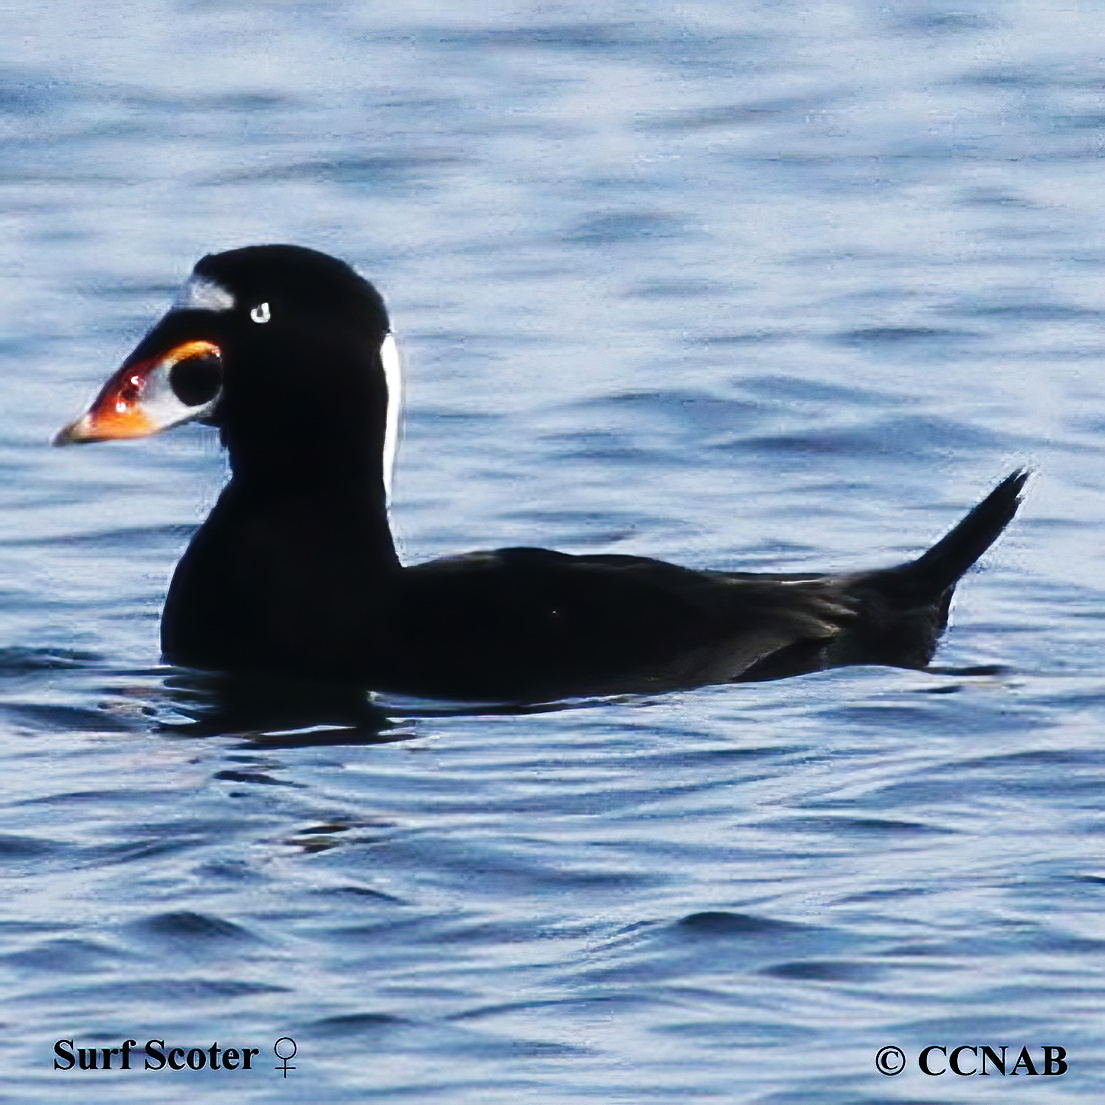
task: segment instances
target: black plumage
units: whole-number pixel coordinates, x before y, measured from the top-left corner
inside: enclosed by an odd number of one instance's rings
[[[499,549],[402,567],[395,551],[387,518],[384,447],[389,423],[386,308],[375,289],[339,260],[300,247],[263,245],[202,258],[180,304],[144,339],[83,418],[59,433],[59,443],[141,435],[196,416],[217,426],[230,455],[232,478],[176,569],[162,618],[162,652],[173,663],[208,669],[283,672],[417,695],[474,700],[533,701],[592,694],[653,691],[728,681],[776,678],[845,664],[927,665],[945,626],[954,585],[1003,530],[1016,511],[1027,473],[1015,471],[931,550],[906,565],[856,573],[767,575],[691,570],[655,560],[617,555],[573,556],[536,548]]]

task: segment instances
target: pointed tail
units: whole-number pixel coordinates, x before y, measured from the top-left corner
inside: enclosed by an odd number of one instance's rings
[[[909,608],[935,602],[952,587],[992,544],[1013,518],[1021,502],[1021,493],[1031,473],[1029,469],[1019,469],[1008,476],[952,530],[919,558],[901,566],[876,573],[871,581],[888,599],[901,608]]]

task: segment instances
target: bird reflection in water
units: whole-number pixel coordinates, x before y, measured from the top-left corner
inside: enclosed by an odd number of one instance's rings
[[[416,734],[410,718],[396,717],[375,704],[365,690],[354,686],[254,675],[211,673],[182,669],[166,677],[163,684],[176,719],[161,718],[156,728],[165,734],[193,737],[240,735],[254,747],[293,747],[348,744],[384,744],[409,739]]]

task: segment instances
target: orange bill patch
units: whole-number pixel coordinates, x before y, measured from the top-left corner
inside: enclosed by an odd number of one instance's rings
[[[163,379],[174,365],[191,358],[221,355],[219,347],[207,340],[194,340],[176,346],[163,355],[123,366],[108,381],[85,413],[58,432],[53,441],[55,445],[146,437],[166,427],[166,422],[158,416],[150,391],[155,374]]]

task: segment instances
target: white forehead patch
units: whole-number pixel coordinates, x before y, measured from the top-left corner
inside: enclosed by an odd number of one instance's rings
[[[402,364],[397,345],[393,336],[390,332],[385,337],[380,348],[380,357],[385,376],[387,395],[387,408],[383,460],[383,477],[386,497],[390,500],[391,495],[392,475],[398,444],[402,398]]]
[[[236,305],[235,296],[220,284],[210,278],[193,274],[182,288],[174,304],[175,309],[185,310],[190,309],[196,310],[223,311],[232,310]]]

